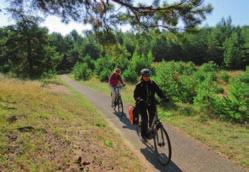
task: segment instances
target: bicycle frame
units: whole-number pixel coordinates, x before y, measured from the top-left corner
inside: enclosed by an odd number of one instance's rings
[[[117,96],[114,98],[118,98],[116,97],[120,96],[120,92],[121,86],[116,86],[118,87],[114,87],[115,96]]]
[[[169,164],[169,163],[171,159],[171,154],[172,150],[171,149],[171,145],[169,136],[162,123],[158,117],[157,108],[154,115],[154,116],[152,120],[151,126],[147,126],[151,133],[148,139],[153,139],[154,145],[155,150],[154,150],[157,155],[158,161],[159,159],[160,164],[165,165]],[[136,130],[140,140],[144,141],[141,136],[141,122],[140,119]],[[141,113],[140,116],[141,118]],[[166,160],[165,158],[166,156]],[[165,151],[167,152],[164,152]]]
[[[115,112],[116,111],[116,107],[118,107],[118,111],[120,111],[120,108],[123,115],[123,109],[124,109],[122,100],[120,92],[120,90],[122,86],[122,85],[112,88],[115,90],[113,90],[115,95],[114,96],[116,97],[113,97],[114,99],[113,105],[114,103],[113,107]]]
[[[162,125],[162,124],[158,117],[157,110],[156,111],[153,118],[151,125],[152,126],[148,126],[148,129],[151,130],[153,136],[154,138],[154,136],[157,131]]]

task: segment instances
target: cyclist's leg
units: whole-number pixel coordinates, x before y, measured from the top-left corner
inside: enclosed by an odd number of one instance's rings
[[[155,116],[156,112],[157,108],[156,110],[156,105],[151,105],[149,106],[148,106],[149,120],[149,126],[151,127],[153,120]]]
[[[142,103],[140,103],[139,106],[139,111],[141,115],[141,135],[144,139],[145,138],[147,137],[148,127],[148,119],[147,108],[146,104]]]
[[[150,130],[148,130],[147,135],[150,140],[153,136],[152,130],[151,129],[152,123],[156,113],[156,106],[154,105],[149,105],[148,108],[149,124]]]
[[[114,104],[115,96],[115,87],[110,86],[111,90],[111,106],[115,105]]]
[[[115,97],[116,99],[119,94],[119,88],[117,87],[116,86],[114,90],[115,94]]]

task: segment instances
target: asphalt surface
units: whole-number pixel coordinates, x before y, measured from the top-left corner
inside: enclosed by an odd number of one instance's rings
[[[239,166],[226,159],[210,149],[209,147],[192,138],[182,131],[172,126],[164,125],[169,135],[171,141],[172,149],[172,162],[166,167],[159,164],[152,150],[150,142],[146,145],[142,143],[139,139],[137,135],[134,127],[129,124],[128,119],[124,117],[120,118],[119,114],[114,114],[112,109],[110,106],[110,98],[104,94],[91,88],[82,85],[66,76],[67,75],[62,75],[61,78],[65,83],[86,98],[95,106],[97,110],[101,112],[108,122],[124,139],[124,140],[141,161],[144,165],[147,170],[145,171],[157,172],[155,171],[168,172],[245,172],[246,170]],[[128,105],[125,105],[125,113],[127,114]]]

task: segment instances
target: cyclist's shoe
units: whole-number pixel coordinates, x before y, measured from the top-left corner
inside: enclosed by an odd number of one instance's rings
[[[143,143],[147,143],[147,138],[143,137],[142,136],[141,140]]]
[[[150,139],[148,140],[153,139],[154,136],[152,131],[149,131],[147,134],[147,139]]]
[[[145,143],[147,142],[147,137],[145,136],[141,136],[141,141]]]

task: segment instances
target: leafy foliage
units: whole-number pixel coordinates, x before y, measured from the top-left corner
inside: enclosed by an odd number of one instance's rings
[[[100,57],[102,58],[98,58],[95,63],[95,72],[98,78],[102,81],[107,81],[109,76],[114,68],[115,64],[114,65],[110,57]]]
[[[220,115],[222,118],[229,119],[233,120],[238,122],[249,121],[249,69],[248,67],[244,74],[242,74],[238,77],[234,78],[231,82],[231,83],[228,96],[227,96],[223,98],[218,101],[218,105],[216,107],[216,113]]]
[[[221,79],[225,82],[228,83],[229,79],[229,75],[226,73],[228,72],[222,71],[220,74]]]
[[[179,63],[175,62],[171,62],[167,63],[166,62],[162,62],[155,68],[156,74],[155,79],[159,85],[172,100],[186,102],[190,103],[193,102],[193,99],[196,94],[196,82],[193,77],[192,75],[195,70],[194,66],[190,63],[186,64],[181,62]]]
[[[18,76],[23,77],[41,77],[42,73],[46,72],[50,70],[54,70],[58,64],[62,56],[56,51],[54,47],[50,46],[49,43],[48,30],[45,28],[40,28],[38,25],[38,19],[31,16],[21,16],[19,20],[18,20],[16,25],[10,26],[2,30],[5,32],[4,37],[1,41],[4,41],[2,49],[1,58],[4,58],[4,63],[2,67],[1,66],[2,70],[6,72],[8,70]]]
[[[127,81],[133,83],[137,81],[138,76],[135,70],[132,66],[129,66],[127,70],[124,71],[123,76],[126,82]]]
[[[75,1],[59,0],[61,1],[53,0],[12,0],[10,6],[15,9],[27,7],[29,11],[36,10],[40,10],[45,13],[50,14],[56,15],[61,17],[63,21],[68,22],[71,20],[80,21],[91,24],[95,30],[99,30],[104,27],[110,28],[114,28],[121,24],[127,24],[128,21],[132,26],[138,26],[146,28],[154,28],[175,29],[180,19],[185,25],[186,29],[190,29],[201,23],[205,19],[205,15],[212,11],[212,6],[209,4],[204,4],[202,0],[183,0],[175,2],[169,3],[165,0],[160,3],[155,3],[151,2],[148,4],[143,2],[139,2],[138,5],[133,1],[113,0],[91,1],[73,0]],[[127,10],[120,10],[124,8]]]
[[[91,71],[86,63],[82,63],[78,62],[74,67],[73,71],[74,77],[77,80],[88,80],[90,77],[92,72]]]

